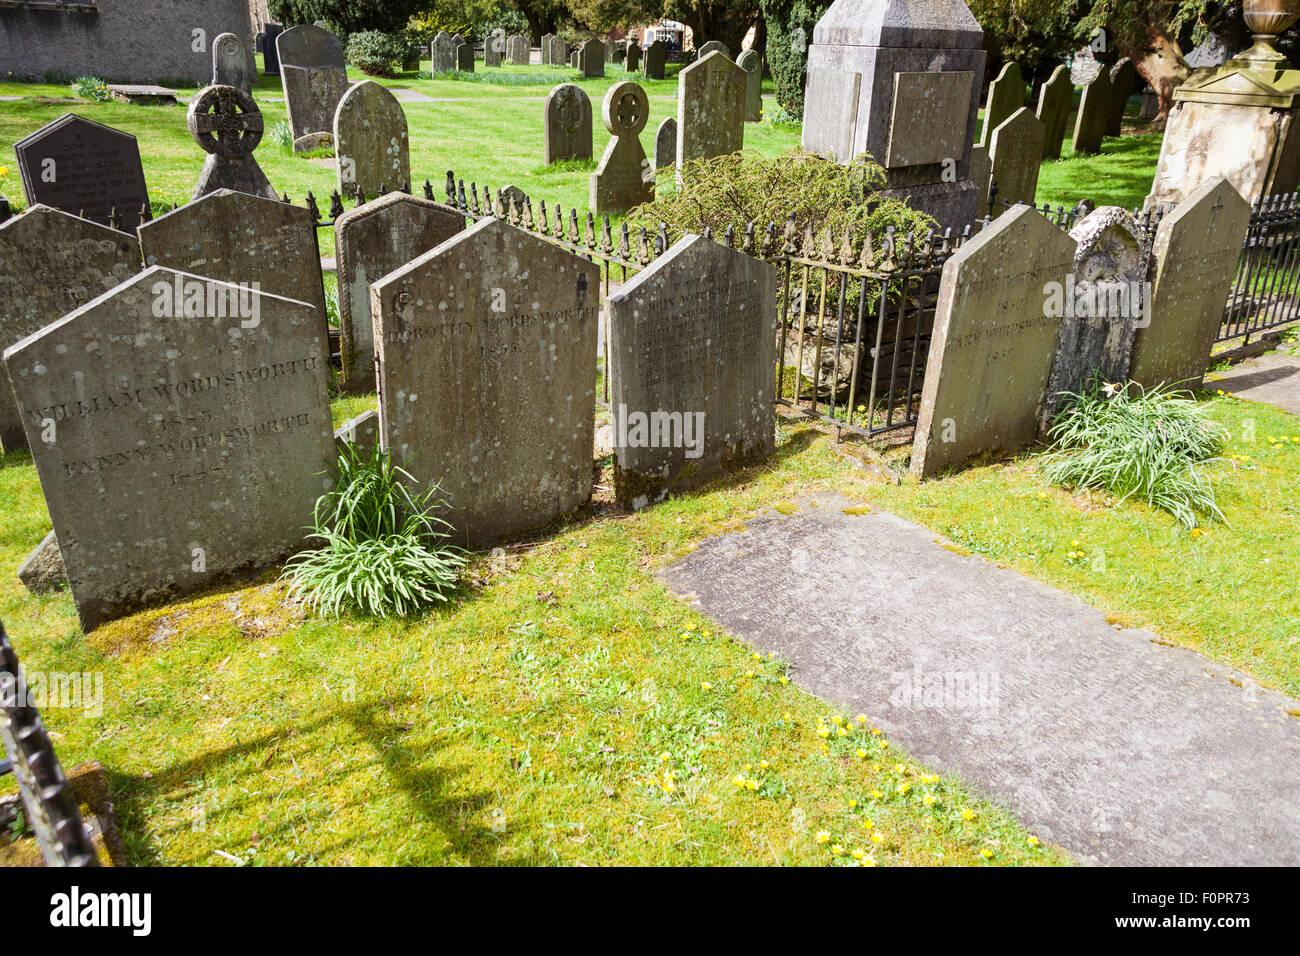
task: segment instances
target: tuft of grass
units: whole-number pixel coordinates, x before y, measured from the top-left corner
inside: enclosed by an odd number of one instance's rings
[[[377,446],[363,454],[349,443],[339,457],[336,467],[336,487],[316,501],[311,538],[325,542],[322,548],[301,552],[290,559],[281,575],[290,582],[290,591],[322,616],[337,617],[350,610],[372,617],[410,616],[447,599],[466,560],[462,551],[449,544],[451,526],[435,513],[445,506],[436,487],[423,493],[413,493],[406,483],[414,479]]]
[[[1071,393],[1048,432],[1055,448],[1041,460],[1046,478],[1065,487],[1101,489],[1119,496],[1120,502],[1135,496],[1170,514],[1187,529],[1195,528],[1201,515],[1224,520],[1216,501],[1212,483],[1200,466],[1218,459],[1225,436],[1222,428],[1209,420],[1194,400],[1161,387],[1145,390],[1133,382],[1101,386],[1095,383],[1082,393]]]
[[[279,146],[280,149],[286,153],[292,153],[294,139],[291,126],[287,120],[281,120],[273,125],[270,129],[268,135],[269,140]]]
[[[108,102],[113,98],[104,80],[97,77],[83,76],[74,79],[70,85],[72,90],[78,98],[92,102]]]

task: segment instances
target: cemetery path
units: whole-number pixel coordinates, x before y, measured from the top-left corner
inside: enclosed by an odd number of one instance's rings
[[[1282,352],[1274,352],[1240,362],[1226,372],[1207,377],[1206,387],[1221,389],[1240,398],[1271,404],[1293,414],[1300,415],[1300,356]]]
[[[961,778],[1011,810],[1034,832],[1075,853],[1085,863],[1113,865],[1297,865],[1300,853],[1300,702],[1260,687],[1248,677],[1186,649],[1169,646],[1148,630],[1116,630],[1098,610],[1063,592],[961,551],[921,526],[882,511],[853,515],[857,503],[834,494],[801,500],[795,514],[761,514],[744,531],[708,538],[694,552],[661,572],[669,587],[740,638],[793,662],[793,680],[813,693],[864,714],[922,762]]]

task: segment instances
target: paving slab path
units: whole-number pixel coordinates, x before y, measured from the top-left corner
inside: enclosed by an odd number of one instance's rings
[[[1293,414],[1300,415],[1300,357],[1281,350],[1242,361],[1227,371],[1206,375],[1206,387],[1223,390],[1240,398],[1271,404]]]
[[[864,714],[923,763],[961,778],[1015,813],[1034,833],[1072,851],[1085,863],[1116,865],[1300,865],[1300,701],[1260,687],[1248,677],[1195,652],[1163,644],[1151,631],[1113,628],[1101,612],[1068,594],[954,548],[924,527],[885,512],[853,513],[860,505],[836,494],[801,500],[794,514],[767,513],[749,522],[746,530],[705,539],[695,551],[661,572],[668,586],[738,637],[794,663],[793,680],[814,694]]]

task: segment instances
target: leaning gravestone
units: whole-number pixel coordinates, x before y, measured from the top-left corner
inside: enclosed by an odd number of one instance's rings
[[[638,136],[648,121],[649,106],[648,97],[643,88],[629,80],[615,84],[607,91],[602,104],[602,118],[611,138],[597,168],[590,178],[590,209],[597,214],[627,210],[654,200],[654,179]]]
[[[308,209],[229,190],[218,190],[141,226],[138,231],[145,265],[159,265],[181,272],[192,273],[308,303],[315,308],[315,330],[328,354],[326,304],[314,222]]]
[[[667,51],[663,41],[656,39],[644,50],[643,67],[647,79],[665,79]]]
[[[277,40],[289,122],[297,151],[319,147],[319,138],[312,139],[314,134],[328,134],[332,131],[334,114],[349,85],[342,45],[337,37],[316,25],[300,25],[287,30]]]
[[[407,119],[401,104],[388,89],[372,81],[364,81],[351,87],[340,102],[333,125],[341,193],[345,196],[375,197],[386,191],[410,188],[410,167]]]
[[[213,65],[212,85],[220,85],[233,86],[249,93],[259,85],[255,63],[241,38],[234,33],[223,33],[212,43]]]
[[[605,60],[606,46],[601,40],[591,39],[580,47],[578,57],[578,65],[585,78],[600,77],[605,76]]]
[[[374,284],[372,292],[379,374],[382,445],[424,488],[438,484],[453,510],[446,516],[456,529],[457,544],[475,547],[501,542],[537,528],[588,503],[593,484],[594,418],[600,267],[496,218],[487,218]]]
[[[1103,206],[1088,214],[1068,234],[1077,244],[1071,276],[1058,300],[1048,299],[1048,309],[1062,316],[1041,415],[1041,429],[1047,430],[1063,401],[1063,392],[1078,393],[1085,391],[1096,375],[1108,383],[1126,379],[1132,350],[1135,324],[1142,314],[1143,282],[1146,278],[1148,257],[1141,233],[1130,215],[1121,207]]]
[[[1093,79],[1083,87],[1072,143],[1074,154],[1099,154],[1111,108],[1110,97],[1109,75],[1105,69],[1101,69]]]
[[[431,72],[435,74],[449,72],[456,68],[455,47],[449,34],[445,30],[439,32],[431,42]]]
[[[402,193],[392,193],[344,213],[335,223],[337,258],[343,387],[352,394],[375,391],[373,323],[371,313],[370,286],[386,275],[427,252],[464,228],[464,215],[446,205]]]
[[[642,52],[638,40],[634,37],[627,43],[624,65],[626,72],[639,72],[641,64],[641,56]]]
[[[232,86],[213,86],[203,89],[192,99],[187,112],[187,126],[196,142],[208,155],[192,195],[193,200],[221,189],[229,189],[268,199],[278,199],[277,194],[253,156],[253,152],[262,140],[264,123],[259,109],[251,94]]]
[[[142,270],[140,248],[135,237],[43,205],[37,205],[0,225],[0,352],[91,301]],[[0,372],[0,449],[10,451],[26,447],[25,432],[6,376]]]
[[[672,165],[676,162],[677,127],[677,120],[673,117],[666,117],[659,125],[656,132],[654,151],[654,169],[660,170]]]
[[[504,30],[499,27],[486,37],[484,46],[485,54],[484,59],[485,67],[498,67],[502,65],[506,47],[506,39]]]
[[[715,51],[683,69],[679,74],[677,165],[679,169],[686,161],[731,154],[743,148],[746,87],[746,73],[723,53]]]
[[[1046,128],[1042,158],[1055,160],[1060,158],[1061,147],[1064,137],[1072,104],[1073,92],[1069,68],[1061,64],[1055,70],[1050,80],[1041,87],[1037,111],[1037,116]]]
[[[717,40],[713,40],[705,43],[698,49],[697,60],[702,59],[715,51],[720,52],[725,56],[730,58],[729,50],[724,42]]]
[[[1060,319],[1044,314],[1044,287],[1048,282],[1064,284],[1075,254],[1075,241],[1029,205],[1010,210],[960,248],[944,265],[922,391],[922,399],[910,470],[925,479],[983,453],[1018,449],[1034,441]]]
[[[67,114],[19,141],[14,146],[21,178],[29,205],[43,204],[108,225],[115,210],[123,229],[132,232],[141,220],[141,209],[148,206],[149,201],[138,144],[135,136],[73,114]]]
[[[610,334],[611,407],[613,411],[615,495],[622,508],[639,509],[663,499],[668,493],[696,486],[719,474],[760,461],[773,452],[776,356],[776,269],[772,265],[702,237],[689,234],[606,300]]]
[[[1132,61],[1127,57],[1123,57],[1111,68],[1109,76],[1111,91],[1111,99],[1106,128],[1106,136],[1119,136],[1122,132],[1122,122],[1128,99],[1132,94],[1136,78],[1136,71]]]
[[[983,129],[979,144],[991,148],[991,137],[994,130],[1024,106],[1025,98],[1025,84],[1018,64],[1013,62],[1004,64],[996,79],[990,84],[985,112]]]
[[[316,317],[309,305],[197,276],[154,267],[5,351],[5,362],[27,422],[34,460],[84,630],[159,600],[204,589],[229,576],[276,565],[304,542],[304,526],[319,495],[334,484],[324,473],[335,456],[328,393],[329,345],[316,334]],[[53,441],[44,441],[40,420],[53,420]]]
[[[507,58],[509,63],[513,65],[529,65],[531,50],[529,38],[518,34],[510,36],[507,42]]]
[[[1034,203],[1046,127],[1028,107],[1022,107],[993,131],[990,150],[993,183],[997,186],[996,200],[1013,203]]]
[[[747,50],[742,52],[737,61],[737,65],[746,72],[745,122],[760,122],[762,118],[762,56],[753,50]]]
[[[467,43],[463,42],[456,46],[456,70],[465,73],[473,73],[475,64],[473,47]]]
[[[1164,384],[1190,390],[1199,388],[1219,329],[1249,224],[1251,207],[1228,181],[1220,177],[1200,187],[1161,220],[1154,239],[1150,274],[1152,282],[1149,322],[1136,330],[1128,378],[1148,388]]]
[[[567,83],[556,86],[548,95],[544,109],[544,164],[549,165],[564,160],[589,160],[593,153],[593,136],[592,107],[588,95],[578,85]]]

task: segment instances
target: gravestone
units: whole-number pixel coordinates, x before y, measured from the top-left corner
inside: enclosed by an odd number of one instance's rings
[[[1136,71],[1132,62],[1127,56],[1117,62],[1110,70],[1111,101],[1105,134],[1112,137],[1121,135],[1123,118],[1128,99],[1132,94],[1136,79]]]
[[[359,193],[367,197],[375,197],[386,191],[410,188],[410,166],[407,119],[400,102],[387,88],[373,81],[364,81],[351,87],[340,102],[335,116],[333,129],[337,156],[340,191],[344,196],[355,197]]]
[[[0,352],[115,287],[142,269],[139,243],[133,236],[40,204],[0,224]],[[25,433],[7,378],[0,373],[0,450],[11,451],[26,447]]]
[[[132,232],[141,220],[140,212],[149,202],[138,144],[135,136],[73,114],[66,114],[14,144],[19,172],[29,205],[43,204],[108,225],[115,209],[124,230]]]
[[[667,53],[666,48],[662,40],[657,39],[645,48],[643,59],[643,68],[647,79],[665,79]]]
[[[677,126],[677,121],[675,117],[666,117],[659,125],[656,132],[654,151],[654,166],[657,171],[672,165],[676,162]]]
[[[52,530],[27,557],[19,567],[15,575],[29,592],[36,595],[50,593],[64,589],[67,585],[67,576],[56,535]],[[7,386],[8,380],[6,371],[4,380]],[[22,447],[26,447],[24,438]]]
[[[198,276],[153,267],[7,350],[3,356],[28,428],[35,463],[82,627],[87,632],[104,622],[160,600],[205,589],[226,578],[275,566],[303,544],[313,504],[334,482],[323,473],[335,456],[328,393],[329,345],[316,334],[316,317],[309,305]],[[42,441],[42,419],[53,419],[55,441]]]
[[[255,62],[240,37],[232,33],[223,33],[212,43],[213,64],[212,85],[220,85],[233,86],[249,93],[258,86],[258,80]]]
[[[474,50],[472,46],[463,42],[456,46],[456,69],[461,72],[468,73],[474,72]]]
[[[741,53],[737,61],[737,65],[746,72],[745,122],[760,122],[762,118],[762,56],[753,50],[746,50]]]
[[[280,68],[278,52],[278,37],[282,34],[284,29],[282,24],[271,22],[267,22],[265,26],[265,37],[263,45],[264,71],[265,75],[280,75]]]
[[[592,109],[589,96],[576,84],[566,83],[554,87],[547,97],[544,109],[544,164],[549,165],[564,160],[577,159],[581,160],[590,159],[593,154],[593,134]]]
[[[375,391],[373,324],[369,289],[373,283],[422,255],[459,232],[464,226],[464,215],[448,206],[399,192],[395,192],[346,212],[335,223],[337,257],[342,371],[342,385],[351,394]]]
[[[671,492],[693,487],[726,472],[758,462],[773,453],[777,322],[775,266],[699,236],[688,234],[606,300],[610,340],[611,407],[613,412],[615,494],[622,508],[636,510],[661,500]]]
[[[992,162],[988,149],[983,146],[976,145],[972,148],[969,169],[969,180],[974,184],[978,201],[976,209],[976,216],[981,219],[985,216],[990,214],[989,205],[989,197],[992,175]]]
[[[1054,160],[1059,159],[1072,105],[1073,91],[1069,68],[1061,64],[1054,71],[1050,80],[1041,87],[1037,111],[1038,119],[1044,124],[1045,136],[1042,158]]]
[[[600,267],[499,219],[486,218],[373,285],[372,295],[379,377],[382,446],[425,488],[438,483],[453,509],[446,517],[456,529],[456,543],[471,547],[495,544],[541,527],[589,502],[593,483],[594,418]]]
[[[746,86],[746,73],[722,53],[715,51],[681,70],[679,77],[677,164],[679,169],[686,161],[731,154],[743,148]]]
[[[571,52],[569,58],[569,66],[576,69],[580,67],[581,51],[576,49],[575,51]]]
[[[456,67],[455,47],[449,34],[444,30],[438,32],[431,42],[431,72],[435,74],[453,71]]]
[[[1018,64],[1012,62],[1004,64],[996,79],[990,85],[984,115],[984,124],[979,144],[991,148],[991,135],[999,126],[1024,106],[1025,98],[1025,83]]]
[[[1226,179],[1219,178],[1200,187],[1161,220],[1153,244],[1150,276],[1152,282],[1150,320],[1136,330],[1128,378],[1148,388],[1164,384],[1192,390],[1199,389],[1233,283],[1252,208]]]
[[[485,39],[485,67],[498,67],[502,65],[506,47],[506,37],[503,29],[497,28],[490,33]]]
[[[333,118],[339,102],[349,87],[341,41],[328,31],[310,23],[291,28],[280,35],[277,42],[289,121],[295,143],[295,151],[303,151],[320,145],[320,139],[307,139],[314,134],[330,134],[333,128]]]
[[[627,44],[624,65],[626,72],[639,72],[641,67],[642,50],[637,40],[634,36]]]
[[[596,214],[628,210],[654,199],[654,178],[638,135],[648,122],[649,102],[644,89],[636,83],[625,81],[617,83],[607,91],[602,104],[602,118],[611,138],[597,168],[590,178],[590,209]]]
[[[1062,316],[1039,424],[1045,432],[1063,401],[1062,392],[1079,393],[1086,389],[1097,374],[1107,383],[1122,382],[1127,376],[1136,322],[1142,319],[1143,282],[1147,276],[1148,256],[1143,237],[1132,217],[1121,207],[1103,206],[1089,213],[1070,230],[1069,236],[1077,243],[1072,272],[1058,299],[1048,298],[1048,309]]]
[[[550,65],[550,43],[555,35],[551,33],[545,33],[541,38],[540,45],[541,61],[543,65]]]
[[[545,63],[552,66],[562,67],[566,66],[568,58],[567,42],[561,37],[552,34],[549,41],[544,40],[542,49]]]
[[[208,155],[192,195],[193,200],[221,189],[229,189],[272,200],[279,197],[252,154],[263,138],[264,121],[252,95],[234,86],[211,86],[196,94],[187,110],[187,126],[194,140]]]
[[[452,35],[452,42],[455,47],[459,47],[467,42],[461,34],[457,33]]]
[[[529,201],[527,195],[522,188],[512,184],[508,184],[497,191],[497,198],[503,211],[509,213],[512,203],[517,212],[522,213]]]
[[[720,52],[725,56],[730,58],[729,50],[723,41],[713,40],[705,43],[699,48],[696,59],[698,60],[702,59],[715,51]]]
[[[360,457],[369,456],[380,443],[379,413],[375,410],[368,410],[364,413],[342,423],[334,432],[336,450],[341,455],[346,445],[351,445]]]
[[[1092,80],[1083,87],[1072,143],[1074,154],[1099,154],[1111,108],[1109,74],[1105,69],[1101,69]]]
[[[509,37],[507,44],[507,58],[509,63],[513,65],[529,65],[531,51],[529,38],[518,34]]]
[[[315,225],[307,208],[224,189],[209,194],[139,227],[138,232],[145,264],[195,274],[303,302],[315,307],[315,330],[322,343],[327,343],[327,314]],[[321,345],[328,355],[328,344]]]
[[[995,197],[998,201],[1034,203],[1035,194],[1045,135],[1045,126],[1028,107],[1022,107],[993,131],[990,147],[992,179],[998,190]]]
[[[1014,451],[1034,441],[1039,414],[1060,319],[1044,314],[1044,285],[1050,282],[1063,283],[1073,264],[1075,241],[1032,207],[1022,206],[1010,210],[956,251],[943,267],[910,470],[925,479],[984,453]]]
[[[591,39],[580,47],[578,55],[578,67],[586,78],[601,77],[605,76],[605,45],[601,40]]]

